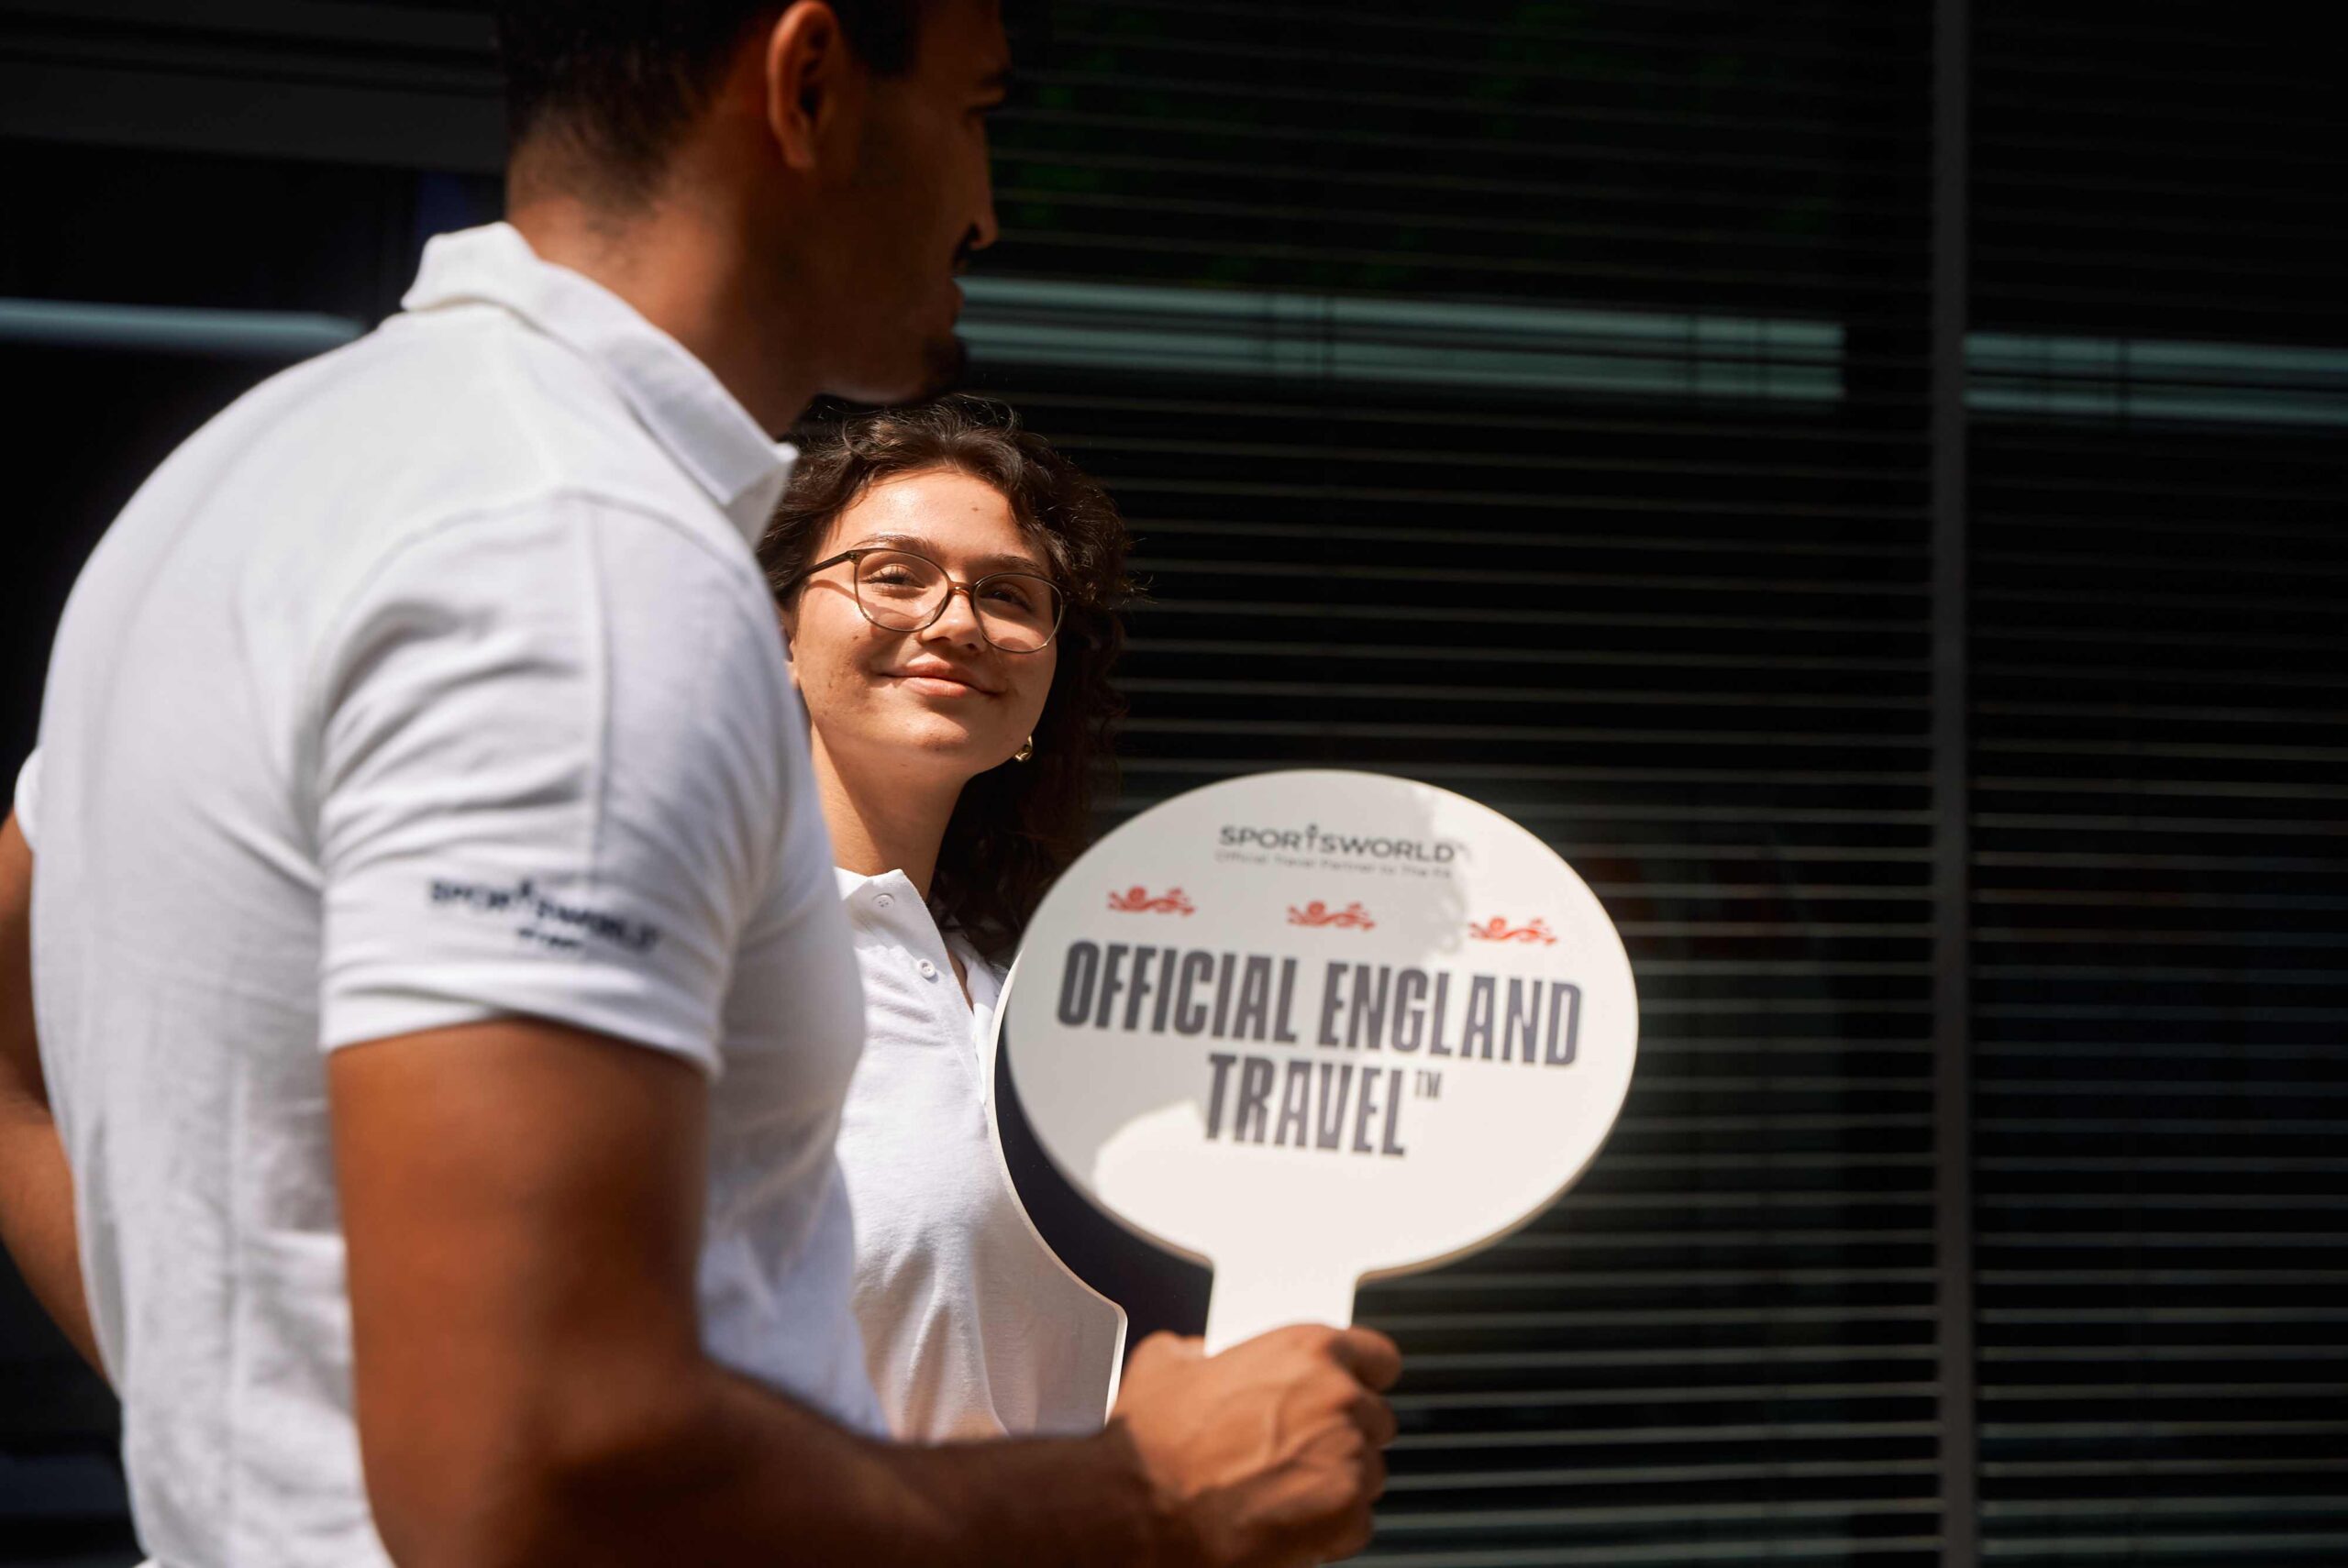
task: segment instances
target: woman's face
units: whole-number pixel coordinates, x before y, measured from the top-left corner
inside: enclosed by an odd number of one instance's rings
[[[841,562],[809,578],[781,617],[791,643],[794,673],[818,740],[830,757],[869,768],[961,781],[1008,761],[1036,728],[1057,667],[1058,643],[1027,654],[1002,653],[983,638],[968,593],[953,591],[940,618],[923,632],[895,632],[874,625],[858,609],[854,563]],[[956,584],[969,584],[991,573],[1015,569],[1055,578],[1047,558],[1020,526],[1006,498],[986,482],[955,470],[933,469],[876,481],[836,519],[810,558],[820,561],[847,550],[875,546],[920,554],[937,563]]]

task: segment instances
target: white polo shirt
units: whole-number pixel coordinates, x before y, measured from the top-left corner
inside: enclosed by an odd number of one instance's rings
[[[1010,1180],[990,1112],[994,1073],[992,1017],[1002,978],[966,941],[942,936],[916,888],[900,871],[871,878],[838,872],[866,997],[868,1038],[841,1122],[838,1155],[851,1192],[858,1231],[856,1299],[872,1378],[892,1430],[903,1440],[931,1441],[1016,1435],[1087,1433],[1100,1430],[1117,1386],[1125,1328],[1124,1310],[1069,1274],[1036,1231]],[[953,972],[948,942],[969,973],[968,1004]]]
[[[848,1301],[853,1239],[833,1140],[862,1033],[860,999],[772,604],[751,551],[791,461],[694,358],[598,285],[537,259],[516,231],[500,225],[434,241],[404,313],[359,343],[272,379],[213,421],[156,471],[102,541],[73,591],[57,639],[41,721],[33,923],[36,998],[45,1070],[74,1171],[85,1280],[105,1367],[124,1403],[124,1451],[141,1542],[168,1568],[381,1563],[351,1423],[348,1308],[324,1092],[324,1053],[359,1042],[504,1015],[539,1015],[675,1055],[710,1075],[711,1141],[699,1308],[713,1356],[851,1424],[880,1428]]]

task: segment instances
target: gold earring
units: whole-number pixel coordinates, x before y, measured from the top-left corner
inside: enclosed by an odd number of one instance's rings
[[[1033,757],[1035,750],[1033,734],[1032,734],[1013,755],[1013,761],[1025,763]]]

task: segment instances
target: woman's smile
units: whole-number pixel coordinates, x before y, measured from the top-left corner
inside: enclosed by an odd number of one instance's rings
[[[1002,692],[976,674],[936,659],[925,659],[886,672],[888,678],[901,683],[906,690],[924,695],[956,700],[998,697]]]

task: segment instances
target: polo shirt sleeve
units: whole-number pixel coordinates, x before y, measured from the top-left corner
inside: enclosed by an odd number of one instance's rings
[[[316,825],[324,903],[320,1028],[325,1049],[515,1014],[541,1017],[684,1056],[715,1071],[722,1005],[740,933],[769,886],[785,818],[786,761],[797,715],[774,614],[754,570],[680,525],[599,502],[569,500],[442,525],[396,551],[338,618],[318,662]]]
[[[15,788],[12,810],[19,829],[28,846],[37,848],[40,755],[37,749],[28,756],[18,773]]]

